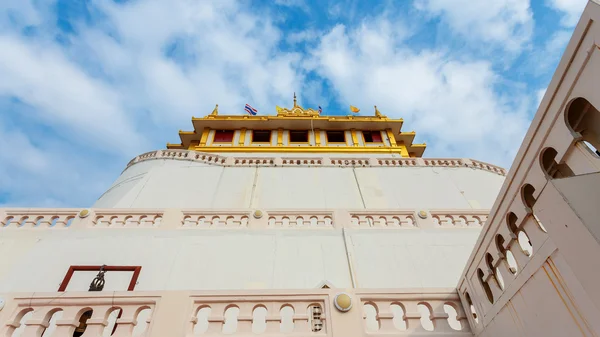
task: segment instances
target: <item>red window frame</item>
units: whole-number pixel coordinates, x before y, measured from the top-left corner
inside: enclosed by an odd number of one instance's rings
[[[363,138],[365,141],[365,143],[382,143],[383,141],[383,139],[380,131],[363,131]],[[366,136],[369,135],[370,135],[371,141],[368,141]]]
[[[62,292],[66,291],[66,289],[75,271],[100,271],[102,266],[98,266],[94,265],[90,266],[77,265],[73,266],[70,266],[64,278],[59,287],[58,292]],[[133,272],[127,291],[133,291],[137,282],[142,266],[105,266],[104,269],[106,271],[129,271]]]
[[[229,143],[233,142],[234,134],[234,130],[216,130],[215,133],[213,140],[214,143]]]

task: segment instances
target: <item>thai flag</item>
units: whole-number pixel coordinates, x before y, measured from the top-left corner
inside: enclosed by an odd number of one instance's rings
[[[249,113],[251,115],[256,115],[258,111],[258,110],[254,108],[248,104],[246,104],[245,107],[245,111]]]
[[[318,113],[321,114],[322,113],[322,109],[321,106],[318,106]]]

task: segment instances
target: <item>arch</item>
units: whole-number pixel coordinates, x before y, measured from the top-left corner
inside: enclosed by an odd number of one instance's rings
[[[458,309],[455,303],[451,302],[446,302],[443,306],[444,312],[448,315],[448,319],[447,319],[449,327],[452,329],[456,331],[460,331],[462,329],[462,325],[459,319],[458,314]]]
[[[495,238],[496,247],[500,254],[505,255],[505,250],[504,245],[505,241],[504,237],[500,234],[497,234]]]
[[[395,302],[390,303],[390,310],[393,316],[393,320],[392,321],[395,328],[401,331],[403,331],[407,330],[407,324],[405,318],[406,313],[406,309],[402,303],[397,301],[393,301]]]
[[[509,212],[506,217],[507,224],[510,231],[516,236],[517,236],[519,230],[517,224],[518,218],[514,212]]]
[[[467,306],[468,305],[471,312],[472,316],[476,323],[478,323],[478,318],[474,305],[470,296],[468,292],[465,292],[465,298],[467,302]]]
[[[499,274],[498,268],[494,266],[493,259],[492,255],[488,252],[485,257],[487,267],[491,272],[497,285],[503,290],[504,289],[503,280],[501,280],[501,276]]]
[[[281,306],[279,313],[281,318],[280,328],[280,332],[285,333],[289,333],[293,332],[295,327],[294,320],[295,308],[290,304],[288,303]]]
[[[532,185],[527,183],[521,187],[521,196],[523,204],[527,207],[531,209],[533,209],[533,207],[537,201],[535,197],[534,198],[535,189]]]
[[[574,176],[573,172],[567,164],[564,163],[558,164],[555,159],[558,154],[556,150],[551,147],[549,147],[542,150],[539,157],[541,167],[547,178],[553,179],[556,178],[562,178]]]
[[[268,310],[265,305],[261,304],[256,304],[252,310],[252,332],[256,334],[263,334],[266,330],[266,323],[267,325],[266,319],[268,312]]]
[[[426,302],[419,302],[417,305],[417,310],[420,314],[421,316],[420,320],[422,328],[427,331],[433,331],[434,329],[434,324],[432,318],[433,309],[432,308],[430,304]]]
[[[209,323],[208,319],[210,316],[212,309],[209,305],[202,305],[197,308],[195,315],[196,320],[193,324],[192,330],[194,335],[199,335],[203,334],[208,331]]]
[[[488,283],[483,279],[484,275],[483,271],[479,267],[477,271],[477,276],[489,302],[493,304],[494,300],[493,295]]]
[[[380,327],[380,323],[378,319],[378,309],[375,303],[368,301],[370,302],[365,302],[363,306],[364,314],[363,316],[365,321],[365,325],[367,332],[375,332],[379,331]]]
[[[577,97],[569,102],[565,111],[564,116],[566,124],[570,131],[574,133],[579,133],[584,141],[590,144],[596,149],[600,149],[600,112],[586,99],[582,97]]]
[[[518,242],[522,250],[526,256],[531,256],[533,253],[533,246],[527,234],[524,230],[523,230],[518,233]]]

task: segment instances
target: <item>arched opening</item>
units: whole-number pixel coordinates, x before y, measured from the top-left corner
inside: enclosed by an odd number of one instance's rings
[[[516,236],[517,236],[519,230],[517,226],[518,217],[517,217],[515,213],[511,212],[510,211],[507,215],[507,224],[510,231]]]
[[[491,288],[490,288],[488,283],[483,280],[484,276],[484,274],[480,267],[477,271],[477,275],[481,285],[490,303],[494,303],[493,292],[492,294]]]
[[[529,238],[525,231],[520,231],[518,235],[518,241],[521,248],[525,255],[530,256],[533,254],[533,247]]]
[[[587,99],[580,97],[571,101],[568,106],[565,113],[566,124],[572,132],[578,132],[582,137],[582,139],[595,155],[599,155],[598,150],[600,147],[600,113]]]
[[[574,176],[573,172],[568,165],[564,163],[558,164],[555,159],[558,153],[554,148],[545,148],[542,152],[540,158],[542,168],[547,177],[552,179],[557,178],[564,178]]]
[[[491,254],[490,253],[486,253],[486,258],[485,256],[486,264],[488,268],[492,274],[497,285],[503,290],[503,285],[500,281],[497,274],[497,268],[495,268],[493,262],[493,258]]]
[[[522,186],[521,191],[522,200],[525,206],[533,210],[533,206],[535,205],[536,201],[535,197],[533,195],[535,192],[535,188],[530,184],[526,184]]]
[[[468,292],[465,292],[465,298],[467,302],[467,306],[468,305],[471,312],[471,314],[475,322],[478,323],[478,317],[474,306],[471,298]]]
[[[505,250],[504,245],[505,240],[501,234],[497,234],[495,238],[496,247],[499,252],[503,255],[505,254]]]

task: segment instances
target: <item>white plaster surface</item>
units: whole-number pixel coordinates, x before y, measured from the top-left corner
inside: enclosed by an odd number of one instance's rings
[[[338,288],[352,288],[351,276],[342,231],[338,229],[304,230],[201,229],[94,229],[34,231],[20,230],[5,233],[0,239],[0,253],[11,258],[0,260],[0,292],[56,292],[70,265],[125,265],[142,266],[137,290],[286,289],[312,289],[325,281]],[[455,287],[462,268],[480,230],[466,229],[358,229],[348,231],[350,249],[353,253],[357,285],[362,288],[392,288]],[[67,289],[86,291],[94,274],[76,274]],[[109,290],[125,290],[128,283],[126,275],[112,275],[107,281]]]
[[[490,209],[504,180],[503,176],[487,171],[465,167],[274,167],[214,166],[196,162],[161,159],[141,162],[126,169],[113,185],[93,206],[99,208],[165,208],[169,207],[186,208],[292,208],[333,209],[338,208],[355,209],[360,208],[379,209],[384,208],[447,209]]]

